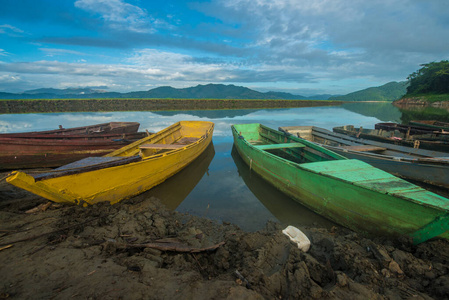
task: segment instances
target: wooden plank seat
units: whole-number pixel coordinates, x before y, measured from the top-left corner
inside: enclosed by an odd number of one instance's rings
[[[349,150],[357,151],[370,152],[377,152],[384,151],[388,148],[374,146],[370,145],[354,145],[352,146],[342,146],[342,148]]]
[[[185,137],[176,141],[175,143],[171,144],[144,144],[139,146],[139,149],[146,150],[144,149],[163,150],[170,150],[182,148],[186,146],[199,140],[199,138],[191,137]]]
[[[185,145],[193,143],[199,140],[199,138],[193,137],[184,137],[180,139],[175,142],[175,144],[178,144]]]
[[[159,150],[166,149],[170,150],[173,149],[177,149],[185,147],[187,145],[177,144],[144,144],[139,146],[139,148],[143,150],[150,149]]]
[[[138,156],[122,157],[88,157],[72,163],[68,164],[47,172],[33,175],[34,179],[37,181],[63,176],[76,174],[117,166],[139,161],[141,160],[141,157],[137,155]]]
[[[282,148],[298,148],[305,147],[305,145],[301,143],[283,143],[279,144],[275,144],[257,145],[253,145],[255,148],[263,150],[284,149]]]

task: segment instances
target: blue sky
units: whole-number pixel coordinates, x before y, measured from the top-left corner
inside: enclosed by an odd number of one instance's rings
[[[207,1],[80,0],[0,0],[0,92],[17,92],[44,87],[49,88],[89,87],[120,92],[148,90],[159,86],[188,87],[200,84],[216,83],[242,85],[259,91],[283,91],[301,95],[328,94],[343,94],[393,81],[402,81],[424,63],[449,59],[449,6],[446,0],[214,0]]]

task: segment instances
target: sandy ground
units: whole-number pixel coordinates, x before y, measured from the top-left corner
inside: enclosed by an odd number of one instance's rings
[[[219,224],[210,220],[167,210],[156,198],[136,197],[113,206],[105,203],[86,208],[54,205],[46,200],[11,186],[2,180],[0,184],[0,299],[237,299],[449,299],[449,242],[444,240],[429,241],[417,246],[410,245],[406,240],[368,239],[342,228],[323,229],[311,228],[302,229],[311,240],[311,249],[305,254],[281,232],[283,228],[278,224],[269,222],[264,230],[248,233],[231,224]],[[34,208],[34,212],[26,212]]]

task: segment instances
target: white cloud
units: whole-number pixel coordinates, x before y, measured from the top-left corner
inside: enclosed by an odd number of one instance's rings
[[[4,50],[4,49],[0,49],[0,56],[8,56],[11,54],[7,52]]]
[[[38,49],[46,53],[47,56],[67,55],[84,55],[86,54],[78,51],[77,51],[66,49],[48,48],[40,48]]]
[[[7,24],[2,24],[4,25],[0,25],[0,34],[6,34],[15,36],[16,35],[22,33],[24,33],[24,31],[14,26]]]
[[[135,32],[150,32],[154,30],[151,27],[152,19],[145,10],[137,6],[132,5],[121,0],[79,0],[75,2],[75,7],[94,13],[101,15],[104,20],[111,28],[121,30],[127,30]]]
[[[0,83],[13,83],[17,82],[21,80],[20,76],[15,75],[5,74],[1,75],[0,73]]]

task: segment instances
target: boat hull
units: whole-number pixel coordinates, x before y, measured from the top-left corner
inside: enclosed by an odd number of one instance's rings
[[[140,125],[138,122],[111,122],[105,123],[98,124],[79,127],[69,128],[62,128],[61,125],[59,129],[44,131],[23,132],[19,133],[8,133],[0,134],[0,137],[7,137],[12,138],[16,137],[27,138],[38,138],[42,137],[49,138],[57,138],[61,136],[69,136],[73,138],[85,138],[87,134],[87,136],[95,137],[96,136],[102,136],[108,134],[115,134],[132,133],[137,132]]]
[[[0,136],[0,169],[18,169],[48,167],[56,167],[90,156],[101,156],[120,148],[134,141],[147,136],[146,132],[134,132],[130,133],[123,133],[89,136],[70,136],[52,135],[36,137],[31,136],[27,137],[6,137]]]
[[[142,154],[141,160],[121,165],[84,172],[73,172],[66,175],[54,177],[49,176],[40,180],[22,172],[16,172],[6,179],[9,183],[56,202],[72,204],[92,204],[107,201],[113,204],[141,193],[154,187],[181,170],[202,153],[211,142],[213,131],[213,122],[188,122],[184,121],[175,124],[161,131],[153,136],[148,137],[113,152],[107,157],[126,158],[136,156],[142,144],[165,141],[184,135],[196,136],[198,140],[181,148],[171,150],[166,152],[149,155]]]
[[[360,161],[343,159],[303,164],[296,164],[262,150],[254,147],[246,138],[248,125],[241,127],[233,125],[234,142],[239,153],[251,170],[257,173],[280,190],[312,210],[344,226],[359,232],[396,236],[406,235],[413,237],[416,244],[434,236],[449,238],[446,227],[425,237],[417,237],[416,232],[436,221],[447,217],[447,211],[449,203],[447,199],[426,191],[407,182]],[[419,193],[421,198],[426,198],[431,203],[436,203],[440,206],[427,205],[407,197],[403,191],[409,189],[409,194]],[[283,136],[284,141],[301,142],[300,139],[290,136]],[[249,124],[249,126],[259,126],[259,124]],[[302,141],[310,146],[309,141]],[[274,136],[277,131],[272,131]],[[270,130],[265,127],[263,130]]]
[[[449,123],[435,120],[413,120],[409,122],[411,125],[415,125],[427,127],[433,129],[449,131]]]
[[[404,134],[399,134],[399,136],[396,136],[397,132],[387,132],[387,135],[379,134],[379,130],[365,129],[361,128],[357,129],[352,125],[346,125],[332,128],[334,132],[344,134],[350,136],[372,140],[396,145],[400,145],[413,148],[432,150],[444,152],[449,152],[449,139],[445,136],[441,136],[437,137],[433,134],[423,135],[417,135],[408,137]]]

